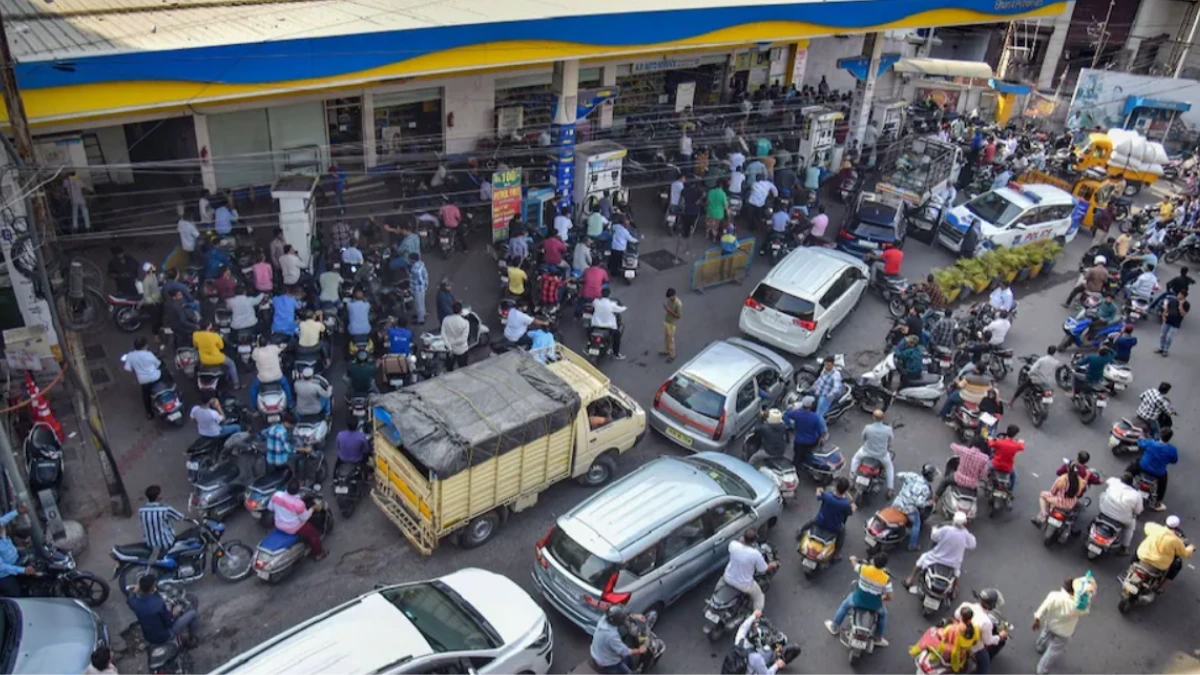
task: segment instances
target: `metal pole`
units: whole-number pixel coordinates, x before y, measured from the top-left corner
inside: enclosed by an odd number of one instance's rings
[[[7,429],[0,431],[0,464],[3,468],[15,490],[18,504],[25,505],[30,508],[30,513],[27,517],[30,524],[32,538],[36,554],[40,556],[45,549],[45,536],[40,519],[34,515],[34,502],[22,474],[14,453]]]
[[[1112,10],[1115,4],[1116,0],[1111,0],[1104,21],[1103,21],[1098,39],[1098,44],[1093,57],[1091,68],[1096,68],[1104,48],[1107,36],[1109,22]]]
[[[1180,78],[1183,69],[1186,63],[1192,42],[1195,38],[1197,31],[1198,25],[1200,25],[1200,7],[1193,7],[1195,15],[1189,31],[1187,40],[1184,44],[1173,75],[1174,80]]]

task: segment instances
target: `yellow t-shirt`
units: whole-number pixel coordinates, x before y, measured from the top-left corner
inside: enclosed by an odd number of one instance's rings
[[[1160,219],[1167,220],[1172,217],[1174,210],[1174,204],[1170,202],[1163,202],[1160,206]]]
[[[217,333],[209,331],[198,331],[193,334],[193,342],[198,352],[200,363],[204,365],[222,365],[226,357],[223,351],[224,345],[222,337]]]
[[[1167,570],[1176,557],[1187,558],[1191,555],[1183,542],[1175,532],[1161,524],[1150,522],[1144,524],[1145,537],[1137,549],[1137,555],[1138,559],[1160,570]]]
[[[514,267],[508,267],[509,287],[509,292],[515,295],[523,295],[525,292],[525,284],[527,280],[527,275],[522,269]]]
[[[321,335],[325,329],[324,323],[314,320],[306,320],[300,322],[299,327],[298,342],[298,346],[303,347],[314,347],[319,344]]]

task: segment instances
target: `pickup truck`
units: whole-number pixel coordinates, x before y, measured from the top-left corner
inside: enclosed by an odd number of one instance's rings
[[[905,204],[903,211],[912,228],[910,234],[923,241],[931,241],[946,209],[934,199],[944,186],[955,184],[963,162],[963,153],[958,145],[941,141],[935,136],[921,136],[909,135],[889,147],[882,166],[880,179],[873,191],[883,199]]]

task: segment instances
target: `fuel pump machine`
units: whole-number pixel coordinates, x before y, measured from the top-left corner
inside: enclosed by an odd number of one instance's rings
[[[908,105],[907,101],[896,99],[882,99],[873,102],[871,115],[880,134],[879,139],[893,141],[898,139],[904,126],[905,117]]]
[[[627,203],[627,193],[622,187],[623,160],[627,153],[626,148],[614,142],[601,140],[582,143],[574,148],[575,166],[575,177],[574,196],[576,213],[589,214],[594,211],[605,191],[609,191],[611,201],[622,204]]]
[[[820,167],[826,171],[836,171],[837,167],[832,165],[832,152],[836,144],[834,131],[836,123],[843,118],[843,114],[822,106],[807,106],[800,110],[802,132],[799,147],[799,154],[803,159],[803,167],[814,165]]]

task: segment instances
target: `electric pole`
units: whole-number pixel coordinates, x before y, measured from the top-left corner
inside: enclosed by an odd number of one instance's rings
[[[70,366],[64,368],[76,391],[73,400],[76,416],[85,422],[97,451],[110,498],[110,505],[115,515],[128,516],[132,513],[130,501],[107,439],[99,404],[86,362],[82,337],[79,332],[65,330],[58,314],[58,304],[52,298],[52,290],[45,270],[42,246],[53,234],[52,219],[44,191],[39,187],[28,196],[32,219],[31,231],[37,256],[42,291],[52,307],[51,315],[56,331],[65,344],[64,356],[70,359]],[[8,41],[2,13],[0,13],[0,85],[13,134],[16,156],[14,160],[18,167],[36,175],[33,140],[15,72],[15,63]],[[0,444],[0,453],[4,452],[8,443]],[[21,478],[18,474],[11,477],[14,483]],[[40,523],[34,530],[40,530]]]
[[[1091,64],[1092,69],[1096,68],[1103,52],[1107,38],[1109,22],[1113,8],[1115,4],[1116,0],[1111,0],[1104,20],[1100,26],[1097,45]]]

